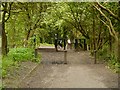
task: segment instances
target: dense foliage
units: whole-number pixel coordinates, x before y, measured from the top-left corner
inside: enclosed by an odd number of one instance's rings
[[[93,53],[93,55],[95,50],[97,54],[97,58],[100,59],[104,60],[109,63],[108,65],[113,68],[118,70],[120,66],[119,67],[120,57],[120,26],[119,28],[120,22],[120,4],[117,2],[103,2],[99,3],[95,2],[58,2],[60,3],[50,2],[29,3],[27,2],[23,3],[21,2],[18,2],[14,3],[3,3],[3,8],[2,6],[3,11],[6,9],[7,13],[3,12],[3,16],[6,16],[2,19],[5,25],[5,32],[6,33],[2,32],[8,37],[3,39],[8,42],[7,43],[3,43],[3,48],[7,48],[6,46],[8,46],[8,48],[13,48],[24,47],[28,48],[29,47],[34,49],[40,46],[40,43],[45,43],[54,44],[55,34],[57,34],[59,39],[70,39],[74,43],[74,39],[78,39],[83,38],[87,40],[87,45],[92,53]],[[24,53],[27,51],[21,52],[13,49],[13,51],[8,52],[8,56],[12,56],[14,60],[18,60],[17,59],[21,60],[26,59],[30,59],[33,57],[29,54],[30,58],[27,58],[28,53]],[[8,19],[4,22],[5,20],[9,15],[9,19]],[[21,56],[16,57],[14,56],[19,55]],[[10,53],[15,53],[11,55]]]

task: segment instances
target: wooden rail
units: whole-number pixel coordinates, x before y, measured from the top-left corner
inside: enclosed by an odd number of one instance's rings
[[[35,49],[34,55],[35,53],[35,57],[36,59],[38,55],[38,51],[43,51],[52,52],[50,51],[59,52],[64,52],[64,64],[67,64],[67,50],[60,50],[56,51],[55,48],[39,48]]]

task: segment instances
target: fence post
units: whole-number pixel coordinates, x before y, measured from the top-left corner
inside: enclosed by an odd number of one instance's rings
[[[37,50],[36,48],[34,54],[35,54],[35,58],[37,58],[38,55]]]
[[[84,38],[84,50],[87,50],[86,38],[85,40]]]
[[[64,64],[67,64],[67,51],[65,49],[64,54]]]
[[[94,50],[94,54],[95,58],[94,63],[95,65],[97,63],[96,56],[97,50]]]
[[[78,40],[76,38],[75,41],[74,47],[77,51],[78,47]]]

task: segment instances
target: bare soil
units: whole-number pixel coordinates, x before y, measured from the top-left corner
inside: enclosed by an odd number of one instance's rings
[[[89,55],[91,54],[87,51],[83,51],[75,52],[71,50],[68,50],[67,55],[67,60],[68,64],[64,64],[62,63],[64,60],[64,52],[41,52],[42,56],[42,60],[41,64],[28,63],[27,62],[22,64],[23,71],[18,71],[19,73],[19,77],[17,76],[16,75],[15,79],[7,78],[3,80],[5,87],[9,87],[14,88],[14,87],[25,88],[118,88],[118,74],[115,73],[107,68],[105,64],[100,63],[94,64],[94,58]],[[35,67],[36,65],[36,67],[26,78],[22,79],[31,69]],[[29,68],[30,69],[23,68],[25,66]],[[24,74],[23,72],[24,70]],[[21,83],[20,81],[21,79]],[[16,83],[17,81],[17,85]],[[57,63],[54,63],[55,62]]]

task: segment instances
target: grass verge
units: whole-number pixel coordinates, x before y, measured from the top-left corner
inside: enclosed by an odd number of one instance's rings
[[[34,62],[40,63],[40,60],[41,56],[39,55],[36,59],[34,53],[34,49],[28,48],[12,48],[11,50],[10,48],[9,54],[8,52],[7,56],[2,57],[2,76],[4,79],[7,75],[7,71],[13,66],[16,68],[20,67],[19,66],[19,62],[31,61]]]

